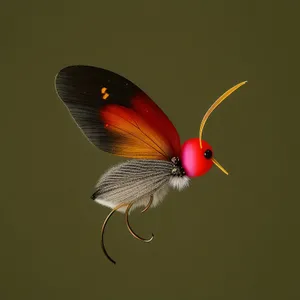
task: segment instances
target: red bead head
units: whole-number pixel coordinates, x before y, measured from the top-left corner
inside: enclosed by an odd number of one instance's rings
[[[221,170],[228,176],[228,173],[213,156],[212,148],[206,141],[202,140],[203,130],[205,124],[208,118],[213,111],[231,94],[238,88],[246,83],[246,81],[238,84],[233,87],[226,92],[216,100],[213,104],[208,110],[204,116],[200,125],[199,138],[193,138],[188,140],[182,145],[181,154],[181,162],[184,169],[188,177],[195,177],[200,176],[208,172],[214,163]]]
[[[213,164],[212,157],[213,155],[212,148],[207,142],[202,140],[202,149],[200,146],[199,138],[193,138],[186,141],[182,146],[181,155],[181,159],[182,165],[188,177],[195,177],[203,175],[210,170]]]

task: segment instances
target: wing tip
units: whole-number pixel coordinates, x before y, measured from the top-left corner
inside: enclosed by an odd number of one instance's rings
[[[94,70],[94,71],[101,68],[99,68],[91,65],[87,65],[80,64],[76,65],[68,65],[60,69],[56,74],[54,78],[54,81],[55,89],[58,93],[61,88],[62,90],[64,86],[70,84],[70,80],[72,83],[73,78],[75,78],[79,75],[80,76],[82,76],[84,70],[84,74],[89,71]]]

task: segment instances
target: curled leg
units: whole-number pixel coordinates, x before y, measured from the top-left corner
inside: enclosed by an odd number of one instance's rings
[[[142,213],[146,212],[151,206],[153,201],[153,195],[151,195],[150,198],[150,200],[147,205],[141,212]]]
[[[112,263],[116,264],[116,263],[108,254],[105,247],[104,242],[104,233],[107,223],[110,218],[114,213],[116,211],[120,208],[129,204],[126,203],[122,203],[117,206],[109,213],[104,222],[102,227],[101,234],[101,243],[102,249],[105,255]]]
[[[128,205],[128,206],[125,213],[125,218],[127,227],[129,231],[132,235],[132,236],[141,241],[146,242],[151,242],[153,240],[154,236],[152,233],[152,236],[148,239],[146,239],[139,236],[133,231],[129,223],[128,217],[129,213],[129,212],[131,208],[134,203],[134,201]],[[152,202],[152,201],[150,198],[151,202],[149,206],[149,203],[146,208],[142,211],[146,211],[150,206]]]

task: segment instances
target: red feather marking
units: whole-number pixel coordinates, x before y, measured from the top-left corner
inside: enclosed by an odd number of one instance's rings
[[[104,107],[100,110],[100,117],[107,126],[105,125],[108,130],[113,133],[116,134],[122,138],[119,142],[115,144],[115,153],[120,156],[131,157],[129,158],[159,159],[168,160],[172,154],[172,149],[167,139],[157,130],[140,114],[134,110],[118,105],[111,104]]]
[[[172,150],[171,151],[171,157],[180,155],[181,146],[180,142],[180,138],[176,129],[172,123],[162,110],[144,93],[140,93],[133,98],[131,102],[132,103],[132,107],[141,117],[151,126],[154,131],[158,132],[163,139],[167,141]]]

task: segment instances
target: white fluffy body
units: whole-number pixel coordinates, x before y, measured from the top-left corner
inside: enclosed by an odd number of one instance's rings
[[[153,201],[151,207],[152,208],[157,207],[163,200],[167,194],[169,190],[169,186],[168,185],[164,185],[157,191],[153,194]],[[132,206],[130,212],[139,207],[143,208],[147,206],[150,200],[149,196],[136,200],[135,204]],[[98,198],[94,201],[100,204],[109,208],[113,209],[117,206],[113,203],[109,202],[104,199],[100,198]],[[119,211],[117,212],[125,213],[127,207],[122,207],[116,211]]]
[[[134,201],[130,211],[132,211],[138,207],[144,208],[148,205],[152,195],[153,195],[153,199],[151,207],[157,207],[163,200],[167,194],[170,188],[180,191],[187,187],[188,187],[190,178],[186,176],[181,177],[172,175],[171,171],[173,167],[172,163],[168,161],[156,160],[129,160],[129,161],[122,163],[111,168],[104,173],[99,180],[96,186],[97,192],[92,196],[94,201],[102,205],[113,209],[118,205],[123,204],[121,203],[128,204]],[[126,206],[119,208],[118,211],[124,213],[126,210]]]
[[[153,194],[153,201],[151,207],[152,208],[154,208],[158,206],[164,199],[168,193],[170,188],[176,189],[179,191],[181,191],[189,186],[189,184],[190,178],[186,176],[180,177],[175,177],[175,176],[170,178],[169,183],[164,185],[158,190]],[[142,208],[146,207],[150,200],[148,196],[137,200],[136,202],[132,207],[130,211],[132,212],[135,209],[139,207],[143,207]],[[109,208],[114,209],[116,205],[103,199],[99,197],[94,201],[100,204]],[[126,207],[121,207],[118,211],[118,212],[125,213],[126,209]]]
[[[179,177],[173,176],[175,177],[171,177],[169,183],[171,187],[180,191],[181,191],[189,186],[189,184],[190,178],[186,176],[180,177]]]

